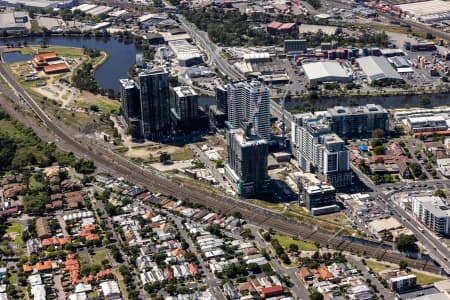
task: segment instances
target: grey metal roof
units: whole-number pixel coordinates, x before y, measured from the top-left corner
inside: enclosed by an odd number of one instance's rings
[[[307,63],[303,65],[303,69],[305,74],[310,80],[314,80],[328,78],[344,78],[348,80],[349,76],[341,66],[340,64],[334,61],[324,61],[322,62],[317,62]]]
[[[402,80],[402,78],[398,72],[391,66],[385,57],[379,56],[368,56],[366,57],[359,58],[355,61],[357,61],[360,67],[366,75],[371,81],[375,81],[379,80],[388,79]]]

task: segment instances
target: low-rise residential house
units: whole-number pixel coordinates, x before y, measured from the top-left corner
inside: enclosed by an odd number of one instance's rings
[[[239,300],[240,298],[239,294],[234,286],[230,282],[226,282],[223,286],[223,288],[224,292],[228,299],[233,300]]]
[[[116,281],[110,280],[112,281],[106,281],[99,284],[99,285],[101,289],[103,297],[104,296],[106,300],[117,300],[122,299],[121,294],[118,283]]]

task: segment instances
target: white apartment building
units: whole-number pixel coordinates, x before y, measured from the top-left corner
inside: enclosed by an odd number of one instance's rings
[[[434,196],[412,196],[410,199],[412,204],[412,208],[413,214],[417,219],[429,228],[435,232],[441,234],[446,235],[450,235],[450,211],[448,206],[441,197]]]

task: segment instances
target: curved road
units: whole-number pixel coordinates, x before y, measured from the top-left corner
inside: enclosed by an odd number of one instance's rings
[[[182,200],[186,200],[204,205],[226,214],[232,213],[237,211],[241,212],[242,216],[251,223],[266,228],[272,228],[286,234],[297,236],[306,241],[317,241],[324,246],[328,246],[339,250],[362,254],[382,260],[395,263],[405,259],[410,267],[437,273],[441,270],[431,260],[417,260],[408,258],[385,249],[385,245],[359,239],[349,239],[324,230],[300,223],[246,202],[223,196],[216,196],[204,191],[197,190],[192,187],[181,186],[160,174],[143,169],[109,150],[100,144],[91,142],[86,138],[76,138],[81,134],[74,129],[53,118],[43,111],[35,101],[14,78],[4,64],[0,64],[0,73],[20,97],[21,102],[25,102],[44,124],[57,138],[56,144],[63,149],[73,151],[78,157],[85,157],[93,160],[99,169],[110,173],[114,176],[121,176],[132,182],[142,185],[153,191],[176,197]],[[28,118],[25,114],[22,118]]]

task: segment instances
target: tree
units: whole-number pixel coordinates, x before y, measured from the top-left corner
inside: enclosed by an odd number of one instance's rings
[[[289,246],[289,251],[292,252],[298,252],[299,248],[297,244],[293,243],[292,242]]]
[[[223,167],[223,161],[219,159],[219,160],[216,161],[216,168],[220,168]]]
[[[399,266],[401,270],[405,270],[408,266],[408,263],[405,261],[401,260],[399,264]]]
[[[447,192],[445,190],[439,189],[433,192],[433,196],[437,196],[442,198],[446,198],[447,196]]]
[[[382,146],[377,146],[373,148],[373,151],[375,155],[381,155],[385,154],[385,150],[384,146],[380,145]]]
[[[426,97],[427,96],[423,96],[422,97],[421,96],[419,100],[419,104],[421,107],[425,107],[431,104],[431,102],[430,98]]]
[[[94,112],[99,112],[99,110],[100,110],[98,106],[94,104],[93,104],[91,105],[90,106],[90,110]]]
[[[0,166],[0,170],[8,170],[10,167],[16,152],[16,145],[13,140],[6,136],[4,136],[0,135],[0,160],[1,162]]]
[[[378,128],[374,130],[373,129],[372,136],[375,139],[379,139],[383,138],[385,134],[384,130],[383,130],[379,128]]]
[[[160,155],[159,160],[161,163],[165,163],[169,161],[170,161],[171,157],[170,154],[169,154],[166,152],[162,152]]]
[[[310,300],[323,300],[324,298],[322,294],[317,291],[314,290],[314,291],[310,293]]]
[[[418,178],[419,177],[422,175],[422,166],[418,163],[414,163],[416,162],[412,163],[411,163],[409,167],[414,177]]]
[[[399,251],[418,252],[418,246],[417,246],[415,237],[410,235],[400,234],[396,239],[394,244]]]
[[[127,134],[131,135],[133,139],[136,139],[140,137],[139,127],[134,124],[130,124],[127,129]]]
[[[80,159],[75,162],[73,166],[78,173],[85,174],[90,174],[94,172],[95,170],[95,166],[93,162],[87,159]]]

